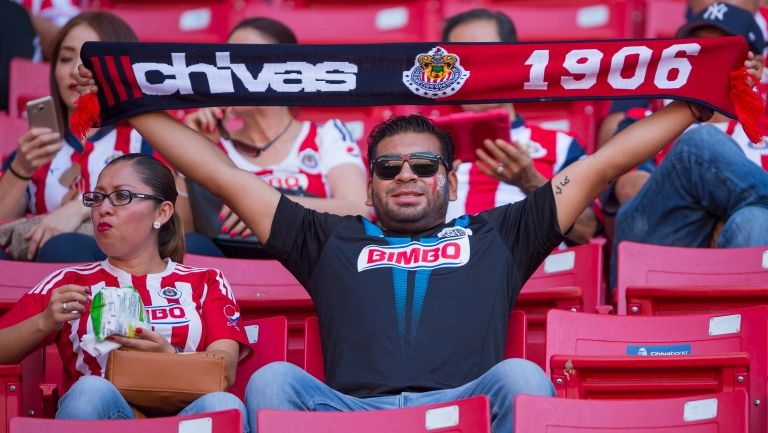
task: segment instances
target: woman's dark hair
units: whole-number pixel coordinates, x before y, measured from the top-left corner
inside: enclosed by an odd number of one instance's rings
[[[437,127],[425,116],[418,114],[413,114],[409,115],[395,115],[375,126],[369,135],[367,155],[369,161],[373,161],[377,156],[377,147],[380,142],[386,138],[402,133],[410,132],[415,133],[425,133],[433,135],[438,139],[441,149],[441,155],[445,160],[448,166],[448,170],[452,169],[454,154],[454,145],[451,136],[445,131]]]
[[[273,39],[279,44],[298,44],[297,38],[292,30],[287,26],[281,22],[267,17],[254,17],[244,19],[235,26],[229,34],[228,39],[237,31],[241,29],[249,29],[257,31]]]
[[[467,11],[453,16],[448,19],[445,24],[442,33],[442,40],[447,42],[450,34],[457,26],[474,21],[489,20],[496,24],[498,34],[501,42],[508,43],[514,43],[518,42],[516,29],[512,20],[505,13],[498,11],[492,11],[487,9],[480,8]]]
[[[118,157],[109,162],[105,168],[121,163],[129,163],[135,170],[141,181],[150,188],[151,194],[159,196],[175,205],[178,194],[174,176],[169,168],[158,160],[146,154],[130,153]],[[158,251],[161,258],[169,258],[178,263],[182,262],[185,251],[185,234],[182,219],[175,211],[171,218],[160,228],[158,238]]]
[[[138,41],[136,34],[126,22],[114,14],[106,12],[85,12],[74,17],[61,28],[57,34],[52,52],[49,84],[52,97],[54,101],[60,123],[61,131],[69,129],[63,127],[68,125],[67,118],[67,107],[60,94],[55,72],[63,41],[72,29],[80,25],[85,25],[91,28],[99,36],[99,40],[103,42],[134,42]]]

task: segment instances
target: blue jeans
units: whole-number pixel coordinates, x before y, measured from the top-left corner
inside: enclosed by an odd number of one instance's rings
[[[133,419],[134,413],[131,407],[114,386],[107,380],[99,376],[82,376],[59,401],[59,407],[56,415],[56,419],[93,419],[100,420]],[[213,392],[196,399],[177,415],[185,415],[233,409],[239,409],[243,415],[244,432],[249,432],[245,407],[238,397],[226,392]]]
[[[713,126],[703,125],[692,129],[683,134],[637,195],[622,206],[617,215],[611,267],[611,287],[615,287],[617,246],[620,241],[630,241],[661,245],[704,248],[709,247],[715,227],[722,219],[725,224],[718,238],[717,247],[743,247],[768,245],[768,173],[746,157],[740,147],[727,135]]]
[[[104,260],[106,256],[100,249],[93,236],[75,232],[68,232],[59,234],[52,237],[40,247],[36,259],[37,262],[58,263],[80,263],[95,262]]]
[[[330,411],[353,411],[401,408],[445,402],[485,394],[490,400],[492,431],[496,433],[513,431],[514,421],[514,402],[515,396],[522,393],[549,396],[554,396],[554,389],[550,380],[538,366],[528,361],[520,359],[509,359],[501,362],[475,380],[457,388],[416,393],[407,392],[396,395],[365,398],[359,398],[346,395],[334,390],[291,363],[277,362],[266,365],[257,371],[251,378],[246,388],[246,403],[251,431],[256,433],[256,413],[263,408],[291,410]]]

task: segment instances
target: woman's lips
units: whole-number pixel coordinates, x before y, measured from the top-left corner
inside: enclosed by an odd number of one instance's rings
[[[102,222],[97,225],[97,231],[101,233],[102,233],[112,228],[111,224],[104,222]]]

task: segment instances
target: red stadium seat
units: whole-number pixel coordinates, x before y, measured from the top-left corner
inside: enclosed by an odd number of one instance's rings
[[[287,317],[289,334],[288,345],[288,360],[298,365],[302,365],[303,359],[304,321],[307,317],[315,315],[313,303],[308,294],[295,278],[276,260],[259,260],[219,258],[187,254],[183,263],[193,266],[215,268],[221,270],[232,286],[244,320],[283,315]]]
[[[13,58],[10,63],[9,86],[8,115],[12,117],[26,117],[25,110],[26,102],[50,94],[49,83],[50,63],[36,63],[29,59],[21,58]]]
[[[235,382],[228,390],[244,400],[246,386],[252,374],[261,367],[269,363],[279,361],[287,361],[288,337],[288,330],[287,319],[282,316],[244,321],[242,325],[247,334],[253,353],[239,363]]]
[[[632,400],[583,400],[561,399],[521,394],[515,400],[515,431],[523,433],[569,432],[584,431],[606,433],[653,433],[664,432],[699,433],[748,433],[747,408],[747,396],[742,390],[705,396],[670,399]]]
[[[687,3],[685,0],[645,0],[644,29],[644,37],[649,38],[669,38],[674,37],[677,31],[685,22],[685,14]]]
[[[10,116],[0,113],[0,137],[4,137],[0,141],[0,158],[3,158],[0,163],[4,162],[5,158],[12,152],[16,150],[18,145],[19,139],[29,129],[27,121],[23,118]]]
[[[8,311],[24,294],[32,289],[48,275],[63,268],[78,265],[71,263],[64,264],[58,263],[42,263],[6,260],[0,260],[0,291],[0,316]]]
[[[356,2],[352,4],[336,3],[310,4],[305,7],[288,4],[272,4],[251,0],[236,14],[237,19],[255,16],[266,16],[283,22],[295,32],[300,43],[327,44],[358,43],[382,43],[415,42],[438,39],[440,24],[438,10],[425,1],[403,2],[396,4],[382,4],[374,2]]]
[[[324,362],[318,318],[314,316],[305,319],[304,350],[304,359],[303,368],[314,377],[321,381],[325,381],[324,368]],[[527,325],[526,316],[523,311],[517,310],[510,314],[509,319],[507,341],[505,349],[505,359],[510,358],[526,358],[526,347]]]
[[[342,412],[332,411],[289,411],[262,409],[257,416],[257,429],[259,433],[356,433],[360,432],[373,433],[424,433],[428,432],[461,433],[490,433],[489,405],[487,397],[479,396],[466,399],[430,405],[387,410],[357,411]]]
[[[602,276],[602,247],[597,244],[587,244],[552,253],[536,271],[522,289],[514,308],[525,312],[528,320],[527,347],[527,358],[545,368],[545,337],[547,326],[547,312],[553,308],[572,311],[596,312],[596,307],[602,304],[605,297]]]
[[[636,37],[640,35],[640,22],[636,19],[640,15],[642,3],[636,0],[488,0],[482,3],[462,0],[454,0],[443,3],[443,17],[446,18],[476,7],[483,7],[504,12],[512,19],[516,27],[519,38],[524,41],[552,40],[619,39]]]
[[[548,314],[547,353],[547,372],[555,384],[557,394],[562,397],[585,399],[609,399],[679,397],[744,389],[752,402],[750,414],[752,432],[766,432],[766,412],[762,405],[766,401],[768,382],[768,305],[725,312],[678,316],[635,317],[576,313],[553,310]]]
[[[147,418],[127,420],[61,420],[17,417],[11,420],[9,433],[72,433],[95,432],[143,433],[147,432],[158,433],[243,433],[242,414],[239,410],[230,410],[172,417]]]
[[[230,23],[231,5],[223,2],[215,3],[165,3],[159,4],[147,2],[136,3],[128,2],[101,9],[117,15],[126,21],[134,30],[141,41],[148,42],[210,43],[224,43],[228,34]]]
[[[22,404],[21,400],[22,396],[22,369],[20,365],[0,365],[0,386],[3,386],[0,390],[0,433],[7,433],[11,418],[20,416],[22,414],[21,409]]]
[[[768,304],[768,247],[737,248],[723,249],[670,247],[626,242],[619,244],[617,278],[618,314],[658,315],[721,310],[753,305]]]

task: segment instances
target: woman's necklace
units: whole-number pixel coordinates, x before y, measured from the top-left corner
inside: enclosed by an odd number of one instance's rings
[[[229,133],[225,128],[221,119],[218,120],[218,127],[221,137],[230,141],[235,147],[237,151],[247,157],[256,158],[260,156],[262,152],[266,151],[284,135],[285,135],[293,123],[294,119],[290,117],[289,121],[282,131],[262,146],[259,146],[241,141],[235,138],[231,137]]]

